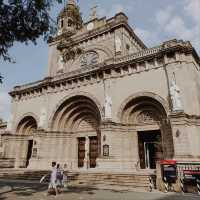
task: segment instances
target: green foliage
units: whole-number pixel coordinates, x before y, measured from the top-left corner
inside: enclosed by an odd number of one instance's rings
[[[46,38],[55,30],[54,27],[55,25],[52,19],[50,18],[49,13],[50,9],[53,4],[51,0],[0,0],[0,58],[11,62],[12,60],[8,52],[9,48],[12,47],[14,42],[21,42],[26,44],[30,41],[36,44],[36,39],[42,35]],[[61,2],[61,0],[56,0],[57,2]],[[2,81],[2,77],[0,77],[0,81]]]

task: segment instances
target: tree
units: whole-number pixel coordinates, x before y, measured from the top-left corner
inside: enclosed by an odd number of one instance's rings
[[[4,0],[0,0],[0,59],[3,58],[4,60],[11,61],[11,59],[8,53],[8,49],[12,46],[15,41],[20,42],[26,42],[31,41],[35,43],[37,38],[38,38],[42,35],[46,35],[51,32],[53,27],[51,23],[52,21],[49,15],[50,7],[53,5],[51,0],[10,0],[6,1]],[[61,0],[56,0],[59,1]]]
[[[50,9],[53,4],[52,0],[0,0],[0,59],[11,62],[13,61],[8,52],[9,48],[12,47],[14,42],[28,43],[28,41],[33,41],[31,42],[36,43],[36,39],[43,35],[46,39],[49,34],[55,31],[55,23],[49,15]],[[2,77],[0,73],[0,83],[2,83]],[[55,0],[61,4],[62,0]]]

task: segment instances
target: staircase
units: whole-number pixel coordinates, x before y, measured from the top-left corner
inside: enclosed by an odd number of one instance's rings
[[[130,173],[124,174],[118,173],[85,173],[81,173],[73,174],[73,175],[69,173],[69,177],[70,177],[72,183],[75,183],[75,185],[80,185],[90,187],[105,189],[129,190],[136,189],[148,190],[149,188],[149,175],[141,174],[134,174]],[[155,175],[151,175],[152,178],[155,183],[156,176]]]
[[[148,190],[149,188],[149,176],[151,176],[147,174],[119,173],[113,173],[103,172],[99,173],[93,172],[68,172],[67,174],[69,182],[68,185],[71,186],[85,187],[103,189],[129,190],[141,189],[142,190]],[[3,170],[5,171],[0,171],[0,179],[13,180],[18,180],[35,181],[39,183],[39,181],[43,175],[48,174],[48,171],[40,171],[18,170],[8,170],[10,171]],[[152,178],[155,182],[155,175],[151,175]],[[48,177],[47,176],[46,182],[48,181]]]
[[[9,169],[11,170],[1,170],[0,173],[0,179],[13,180],[22,180],[31,181],[35,181],[39,182],[39,181],[42,177],[43,176],[49,173],[49,171],[34,171],[19,169],[20,170],[13,169]],[[47,180],[48,182],[48,178],[47,176]]]

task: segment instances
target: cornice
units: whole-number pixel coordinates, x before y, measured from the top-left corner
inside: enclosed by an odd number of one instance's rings
[[[194,58],[196,54],[192,45],[188,42],[179,41],[175,40],[171,40],[162,44],[162,45],[141,51],[127,56],[109,59],[99,64],[86,67],[67,73],[58,75],[54,77],[48,77],[42,80],[35,82],[19,86],[14,87],[14,90],[9,93],[13,97],[27,92],[27,96],[35,96],[31,93],[36,93],[41,96],[44,92],[53,92],[48,88],[55,88],[55,86],[59,88],[73,88],[81,84],[89,84],[100,81],[103,79],[120,77],[142,72],[162,67],[170,63],[180,62],[184,62],[184,57],[180,54],[192,54]],[[199,63],[199,58],[196,57],[196,58]],[[152,65],[149,67],[149,63]]]
[[[198,115],[190,115],[186,113],[182,112],[172,112],[169,116],[169,118],[172,124],[176,124],[177,125],[181,124],[182,126],[182,124],[190,126],[191,125],[195,125],[200,126],[200,116]]]

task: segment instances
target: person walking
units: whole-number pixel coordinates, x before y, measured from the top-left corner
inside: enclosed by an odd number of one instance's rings
[[[59,192],[61,192],[61,188],[63,187],[63,173],[64,173],[62,169],[60,168],[60,164],[57,164],[57,168],[56,166],[57,170],[56,175],[56,183],[58,191]]]
[[[50,177],[50,182],[48,188],[48,194],[56,193],[54,194],[56,195],[58,194],[57,183],[57,171],[56,162],[52,162],[52,167]]]

